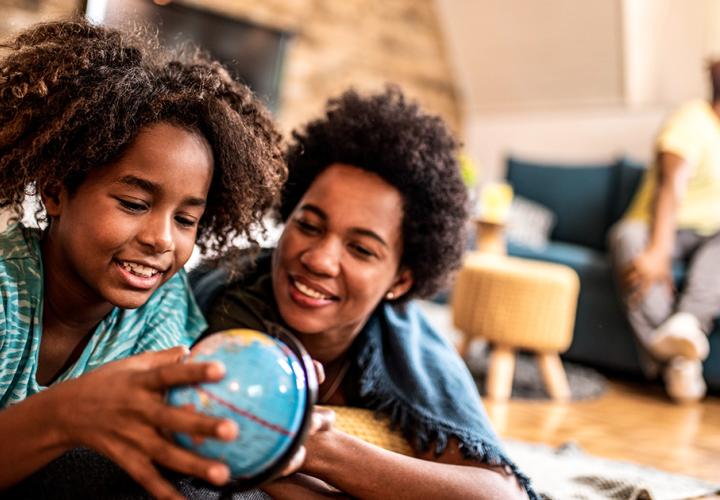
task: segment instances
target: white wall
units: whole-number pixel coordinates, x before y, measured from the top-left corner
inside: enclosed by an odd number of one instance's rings
[[[467,153],[480,167],[480,179],[489,180],[504,177],[504,158],[509,152],[529,159],[576,162],[606,161],[623,153],[645,163],[651,158],[652,140],[666,114],[685,99],[709,96],[705,66],[709,58],[720,54],[720,0],[435,0],[464,105],[464,138]]]

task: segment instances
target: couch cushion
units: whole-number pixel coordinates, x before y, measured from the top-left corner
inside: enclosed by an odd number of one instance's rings
[[[554,240],[588,246],[595,249],[602,250],[606,248],[605,235],[609,225],[615,178],[615,163],[586,165],[544,164],[525,161],[510,157],[507,163],[507,180],[513,187],[515,193],[550,208],[557,217],[557,222],[550,238]]]

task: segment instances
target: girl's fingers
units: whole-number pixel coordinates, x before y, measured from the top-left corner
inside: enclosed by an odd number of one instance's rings
[[[162,499],[183,500],[183,496],[167,481],[160,474],[155,467],[152,462],[145,454],[126,444],[116,443],[115,450],[117,452],[110,457],[134,479],[138,483],[156,498]]]
[[[162,402],[158,401],[147,404],[145,411],[146,418],[153,427],[200,437],[208,437],[225,441],[230,441],[237,438],[239,429],[236,423],[231,420],[213,417],[185,408],[172,407]]]
[[[201,457],[189,451],[162,440],[162,445],[152,450],[153,460],[157,463],[183,474],[190,475],[204,479],[209,482],[216,485],[222,485],[226,483],[230,480],[230,472],[229,467],[221,462]]]
[[[178,346],[160,351],[150,351],[128,358],[133,360],[138,364],[137,368],[146,369],[152,369],[160,366],[179,363],[189,353],[189,349],[184,346]]]
[[[149,370],[140,372],[138,375],[142,381],[142,385],[148,389],[155,391],[161,391],[173,386],[184,385],[191,385],[204,382],[212,382],[221,380],[225,373],[225,368],[222,363],[216,362],[202,363],[191,362],[187,363],[180,363],[168,364]]]

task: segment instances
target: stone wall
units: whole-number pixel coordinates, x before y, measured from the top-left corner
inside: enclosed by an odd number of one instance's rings
[[[458,99],[433,0],[177,0],[185,4],[275,28],[287,30],[294,34],[288,46],[281,83],[278,120],[284,132],[320,114],[327,98],[337,95],[350,86],[363,90],[379,90],[388,82],[398,83],[410,97],[417,99],[424,108],[443,117],[454,131],[460,131],[461,118]],[[33,22],[66,15],[76,9],[80,2],[75,0],[0,0],[0,33],[7,34]]]
[[[432,0],[185,0],[185,4],[197,6],[269,26],[292,31],[294,35],[289,45],[283,72],[278,120],[285,131],[320,114],[327,98],[338,94],[351,85],[362,90],[379,90],[388,82],[398,83],[410,97],[417,99],[424,108],[443,117],[454,131],[460,131],[461,116],[459,101],[435,10]]]

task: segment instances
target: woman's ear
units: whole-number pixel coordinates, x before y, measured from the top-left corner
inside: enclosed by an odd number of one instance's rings
[[[398,272],[392,285],[384,297],[388,300],[393,300],[397,299],[408,292],[414,283],[412,273],[408,268],[403,268]]]
[[[43,204],[49,217],[55,217],[60,215],[62,207],[63,189],[59,183],[54,183],[50,184],[47,184],[42,187],[40,192],[40,196]]]

